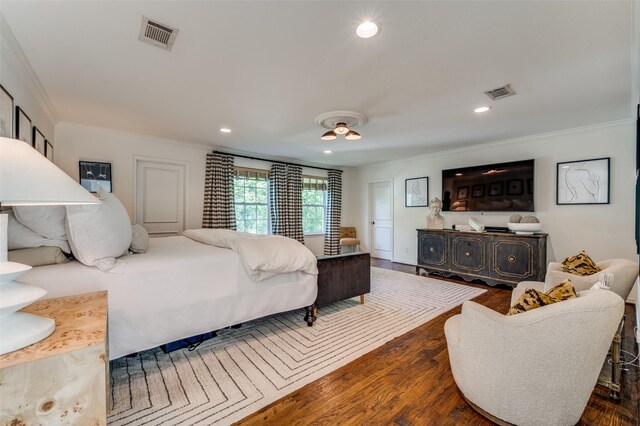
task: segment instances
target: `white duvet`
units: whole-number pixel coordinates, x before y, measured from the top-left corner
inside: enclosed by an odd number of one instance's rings
[[[258,235],[223,229],[194,229],[184,231],[183,235],[195,241],[213,246],[230,249],[237,253],[241,262],[247,273],[254,281],[261,281],[281,273],[296,272],[302,272],[314,275],[318,274],[316,258],[310,250],[298,241],[286,237],[274,235]]]
[[[234,251],[200,243],[181,236],[150,238],[148,253],[121,257],[126,264],[123,273],[106,273],[95,267],[88,267],[76,261],[70,263],[36,267],[20,277],[18,281],[41,287],[49,293],[44,298],[52,298],[105,290],[108,290],[109,358],[113,359],[174,341],[276,313],[309,306],[315,301],[317,294],[317,276],[299,272],[280,274],[259,282],[251,280]],[[304,312],[299,311],[299,319],[303,322]]]

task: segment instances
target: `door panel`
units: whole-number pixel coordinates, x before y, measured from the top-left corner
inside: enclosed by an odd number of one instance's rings
[[[183,164],[167,163],[148,161],[136,161],[136,180],[135,197],[136,203],[135,222],[145,227],[150,235],[173,235],[178,234],[184,230],[185,167]]]
[[[477,273],[484,272],[487,268],[487,261],[486,257],[487,251],[484,240],[476,237],[460,236],[453,236],[451,246],[452,254],[451,258],[454,267],[460,271],[473,272]]]
[[[376,182],[370,184],[370,214],[371,222],[370,226],[371,256],[383,259],[391,260],[393,256],[392,250],[393,242],[393,211],[392,184],[389,180],[384,182]]]

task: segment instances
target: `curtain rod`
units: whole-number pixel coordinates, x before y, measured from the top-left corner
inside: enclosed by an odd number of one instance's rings
[[[282,164],[299,166],[304,167],[322,170],[343,172],[343,170],[311,166],[283,161],[266,159],[250,156],[238,154],[229,153],[220,151],[213,151],[213,153],[218,153],[248,159]]]

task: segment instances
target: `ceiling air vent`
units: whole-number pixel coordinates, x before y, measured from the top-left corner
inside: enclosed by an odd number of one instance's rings
[[[506,84],[508,85],[484,92],[486,94],[493,100],[497,100],[517,94],[516,93],[513,89],[510,84]]]
[[[177,34],[179,29],[172,28],[166,25],[151,20],[145,16],[143,16],[139,39],[141,41],[166,50],[171,50]]]

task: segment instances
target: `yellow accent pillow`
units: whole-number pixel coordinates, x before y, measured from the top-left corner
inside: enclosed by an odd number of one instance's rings
[[[584,250],[577,255],[566,258],[562,263],[562,270],[569,273],[582,276],[591,275],[601,271],[601,270],[591,258],[587,254]]]
[[[524,292],[510,309],[508,315],[513,315],[531,310],[565,300],[577,297],[575,290],[569,280],[565,280],[555,286],[544,293],[534,289],[526,289]]]

